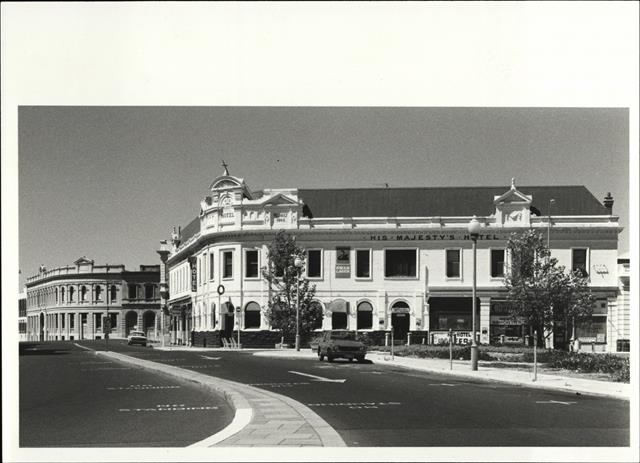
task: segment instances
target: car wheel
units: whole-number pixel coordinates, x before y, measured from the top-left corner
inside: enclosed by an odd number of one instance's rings
[[[334,357],[330,355],[327,355],[327,358],[328,362],[332,362],[334,361]]]
[[[364,362],[365,357],[363,356],[358,356],[357,359],[358,362],[360,363]]]
[[[320,352],[318,352],[318,355],[319,361],[323,361],[324,359],[324,355]]]
[[[353,362],[354,358],[352,357],[351,356],[348,360],[350,361],[348,362]]]

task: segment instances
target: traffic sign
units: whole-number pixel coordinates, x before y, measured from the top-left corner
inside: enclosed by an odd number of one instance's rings
[[[225,287],[221,284],[217,287],[217,291],[219,295],[223,295],[225,291]]]

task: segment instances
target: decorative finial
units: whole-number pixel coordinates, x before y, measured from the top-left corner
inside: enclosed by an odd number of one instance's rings
[[[516,189],[515,182],[515,178],[511,178],[511,189],[514,190]]]
[[[224,174],[222,175],[229,175],[228,166],[224,160],[222,160],[222,165],[224,169]]]

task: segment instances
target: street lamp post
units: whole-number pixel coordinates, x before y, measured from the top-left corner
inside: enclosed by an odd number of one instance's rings
[[[474,214],[473,218],[468,225],[468,230],[472,241],[473,251],[473,269],[472,292],[472,334],[471,357],[471,369],[474,371],[478,370],[478,346],[476,338],[476,261],[476,255],[477,239],[479,235],[481,226]]]
[[[551,198],[550,200],[549,198],[548,211],[548,217],[547,238],[547,249],[550,254],[550,242],[551,222],[551,209],[553,204],[555,204],[555,199]]]
[[[300,289],[299,287],[301,270],[303,266],[303,262],[300,257],[296,256],[294,260],[294,264],[296,268],[296,326],[295,347],[296,351],[300,351],[300,343],[299,322],[300,302],[299,298],[300,294]]]

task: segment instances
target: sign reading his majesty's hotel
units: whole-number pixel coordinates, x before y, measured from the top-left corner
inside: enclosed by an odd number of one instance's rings
[[[392,235],[384,234],[370,234],[370,241],[435,241],[460,240],[470,240],[470,234],[461,234],[443,233],[433,232],[435,233],[405,234],[396,234]],[[478,234],[478,240],[499,240],[501,238],[495,234]]]

